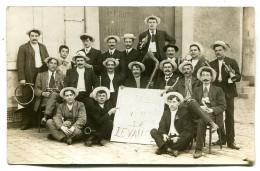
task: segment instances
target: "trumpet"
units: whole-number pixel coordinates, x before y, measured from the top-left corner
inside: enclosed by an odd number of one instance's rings
[[[86,127],[84,130],[84,133],[87,135],[91,135],[89,134],[93,133],[97,131],[91,129],[90,127]]]
[[[229,74],[229,75],[231,79],[233,83],[237,78],[233,71],[233,70],[230,66],[226,65],[224,61],[223,62],[223,66],[224,64],[225,68]]]

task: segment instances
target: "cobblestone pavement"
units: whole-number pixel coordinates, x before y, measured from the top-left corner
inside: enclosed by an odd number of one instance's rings
[[[158,155],[154,154],[157,147],[153,145],[146,145],[109,142],[106,146],[100,147],[101,146],[86,147],[83,142],[76,142],[72,145],[68,146],[67,144],[48,140],[46,136],[49,132],[48,130],[43,128],[41,133],[38,133],[36,128],[22,131],[18,128],[11,128],[7,130],[7,145],[8,143],[7,155],[9,164],[211,164],[216,165],[225,164],[246,165],[255,159],[254,151],[254,99],[235,99],[235,119],[236,143],[242,148],[239,150],[233,150],[224,145],[222,150],[217,146],[212,146],[212,154],[208,154],[208,144],[206,141],[206,146],[203,150],[203,157],[197,159],[193,159],[194,148],[194,144],[192,149],[181,152],[177,158],[166,154],[162,155]],[[217,140],[217,134],[213,133],[213,141]]]

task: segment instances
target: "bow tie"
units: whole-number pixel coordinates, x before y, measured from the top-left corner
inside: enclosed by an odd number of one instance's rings
[[[64,60],[62,61],[62,65],[67,66],[68,64],[68,62]]]
[[[170,76],[165,76],[166,81],[167,80],[171,78]]]

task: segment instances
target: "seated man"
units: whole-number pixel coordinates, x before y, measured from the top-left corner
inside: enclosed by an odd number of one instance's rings
[[[180,150],[184,150],[189,145],[193,138],[193,127],[192,122],[189,116],[189,113],[185,110],[178,109],[178,106],[183,103],[183,97],[180,93],[176,92],[171,92],[169,93],[168,93],[164,96],[164,100],[167,105],[169,105],[169,110],[164,111],[163,115],[159,124],[159,126],[158,130],[154,128],[150,132],[152,137],[155,141],[158,147],[160,147],[156,150],[156,154],[161,155],[159,154],[168,153],[176,157],[178,156],[178,151]]]
[[[57,70],[57,67],[61,64],[61,60],[55,57],[49,57],[44,60],[48,67],[48,71],[42,72],[37,75],[35,86],[35,93],[36,99],[34,109],[35,112],[37,112],[39,108],[40,104],[46,106],[44,114],[44,117],[41,122],[43,126],[44,124],[45,126],[47,119],[52,118],[55,110],[56,104],[58,102],[62,102],[62,100],[59,96],[59,92],[63,87],[63,81],[64,77],[63,73],[59,70]]]
[[[201,109],[205,111],[211,118],[216,120],[216,123],[220,129],[223,125],[223,112],[225,111],[226,107],[225,95],[223,91],[220,87],[214,86],[211,82],[215,81],[216,75],[216,74],[215,70],[209,67],[204,66],[199,69],[197,74],[197,78],[201,80],[204,84],[199,87],[195,88],[194,95],[195,96],[193,96],[196,101],[200,103],[201,107]],[[197,135],[196,148],[195,152],[193,156],[194,158],[198,158],[202,156],[202,152],[203,142],[205,138],[207,125],[202,119],[199,119],[197,130]]]
[[[145,67],[143,63],[136,61],[132,61],[134,62],[129,63],[128,67],[132,72],[132,76],[131,76],[126,80],[124,80],[126,81],[122,84],[127,87],[140,88],[145,88],[148,82],[148,79],[140,74],[145,71]]]
[[[102,86],[94,89],[92,93],[91,92],[90,97],[94,99],[89,105],[88,117],[88,121],[87,124],[91,129],[96,130],[94,134],[86,138],[85,145],[90,146],[95,142],[101,145],[105,145],[105,141],[103,140],[110,140],[111,135],[113,127],[113,119],[114,115],[112,115],[116,113],[117,108],[112,108],[112,105],[110,101],[106,101],[110,99],[110,93],[108,89],[108,88]]]
[[[81,139],[83,134],[82,129],[86,122],[86,112],[84,104],[80,102],[74,100],[77,95],[78,95],[78,90],[75,88],[71,87],[67,87],[63,89],[62,89],[60,93],[60,96],[66,101],[63,103],[58,105],[57,111],[53,118],[54,119],[49,119],[47,122],[47,126],[51,133],[46,137],[51,140],[55,139],[61,142],[64,142],[70,145],[72,144],[72,140],[77,140]]]

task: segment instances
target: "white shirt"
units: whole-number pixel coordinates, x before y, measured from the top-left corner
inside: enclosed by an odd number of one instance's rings
[[[40,54],[40,51],[38,43],[36,44],[34,44],[30,43],[33,49],[34,49],[35,55],[35,66],[36,68],[40,68],[42,66],[42,62]]]
[[[79,92],[82,91],[86,91],[85,84],[85,77],[84,79],[85,68],[79,69],[80,68],[76,68],[77,71],[79,75],[78,80],[77,89]]]
[[[193,59],[191,60],[193,68],[195,68],[196,64],[198,63],[199,59]]]
[[[205,88],[206,87],[208,91],[209,93],[210,85],[211,84],[207,85],[207,86],[203,84],[203,91]]]
[[[67,106],[69,109],[69,111],[71,111],[73,106],[73,104],[71,105],[67,104]]]
[[[177,108],[175,111],[171,111],[171,119],[170,130],[168,134],[169,135],[175,135],[173,134],[179,135],[179,134],[176,129],[174,123],[176,114],[178,110]]]
[[[222,76],[221,72],[223,61],[224,60],[218,60],[219,68],[219,72],[218,79],[221,83],[222,80]]]
[[[114,72],[113,74],[108,73],[108,75],[110,79],[110,90],[111,94],[113,92],[115,92],[113,85]]]
[[[137,87],[138,88],[140,88],[140,77],[136,78],[135,79]]]
[[[176,57],[170,58],[171,57],[167,57],[167,60],[171,60],[175,61],[176,59]]]
[[[89,48],[85,48],[85,53],[88,54],[91,49],[91,47],[87,47]]]
[[[48,84],[46,85],[49,85],[51,78],[52,73],[54,73],[54,79],[55,81],[55,77],[56,71],[52,72],[53,71],[48,70]]]
[[[149,48],[147,48],[152,50],[152,52],[157,52],[156,45],[156,41],[152,42],[152,33],[150,29],[149,32],[151,36],[150,45],[149,43]],[[156,35],[156,28],[153,32],[154,36]]]
[[[102,108],[104,108],[104,104],[100,104],[98,105]]]
[[[126,49],[126,52],[127,54],[131,52],[132,48],[128,49]]]
[[[109,54],[113,53],[111,54],[113,55],[115,51],[115,49],[111,50],[110,50],[109,48]]]
[[[165,76],[165,81],[168,82],[171,77],[172,77],[173,73],[169,76]]]

